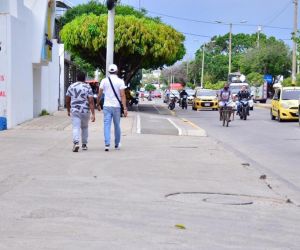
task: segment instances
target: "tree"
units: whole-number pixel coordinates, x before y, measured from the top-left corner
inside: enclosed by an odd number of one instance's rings
[[[156,87],[152,84],[148,84],[145,86],[145,90],[149,92],[156,90]]]
[[[59,20],[61,27],[72,21],[77,17],[86,14],[94,14],[98,16],[99,16],[103,14],[107,14],[108,9],[107,9],[106,5],[100,3],[94,0],[92,0],[87,3],[78,5],[66,11],[66,12]],[[160,21],[160,19],[158,18],[151,18],[146,16],[147,12],[143,9],[140,11],[135,10],[133,7],[118,4],[115,9],[116,9],[116,15],[124,15],[122,16],[131,15],[138,17],[139,18],[145,17],[143,18],[148,18],[154,20]]]
[[[292,78],[291,77],[287,77],[289,78],[286,78],[283,80],[283,84],[282,84],[284,87],[293,86],[292,82]],[[296,86],[299,86],[300,88],[300,74],[297,74],[296,77]]]
[[[273,74],[288,74],[288,70],[290,67],[289,48],[281,41],[277,40],[273,37],[267,37],[263,34],[260,34],[260,48],[257,48],[257,33],[253,34],[243,34],[232,34],[232,72],[239,71],[245,74],[256,72],[262,74],[266,72]],[[229,34],[222,36],[214,36],[209,43],[207,43],[205,47],[204,82],[208,81],[214,84],[220,81],[226,81],[228,74],[228,62],[229,58],[228,53]],[[195,61],[191,63],[191,69],[190,74],[196,77],[198,82],[201,76],[200,71],[202,67],[203,44],[196,53]],[[266,58],[263,60],[263,54]]]
[[[289,71],[291,67],[291,53],[289,48],[281,41],[279,41],[274,38],[270,38],[267,43],[263,44],[258,48],[254,48],[245,53],[241,60],[241,69],[243,73],[248,74],[252,72],[256,72],[263,75],[266,74],[270,74],[274,76],[281,75],[286,76],[291,75]]]
[[[251,72],[253,73],[248,74],[246,78],[247,78],[248,82],[252,85],[258,85],[256,84],[260,85],[264,83],[264,79],[262,74],[255,72]]]
[[[114,61],[119,66],[120,71],[125,70],[126,74],[125,82],[128,83],[140,68],[157,68],[166,65],[171,65],[182,58],[185,53],[185,49],[183,44],[184,40],[184,36],[169,26],[155,20],[151,20],[147,18],[138,18],[134,16],[122,16],[120,15],[115,17],[115,48]],[[88,62],[95,67],[105,71],[106,40],[107,26],[107,15],[96,16],[95,14],[84,15],[77,17],[72,21],[66,24],[60,33],[66,49],[74,55],[79,57]]]

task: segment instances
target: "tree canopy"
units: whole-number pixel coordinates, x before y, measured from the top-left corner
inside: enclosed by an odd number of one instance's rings
[[[268,41],[268,43],[263,44],[258,48],[254,48],[246,52],[241,59],[241,70],[244,74],[248,74],[252,72],[256,72],[262,74],[270,74],[274,76],[278,75],[289,76],[291,67],[291,55],[290,50],[284,42],[273,39]]]
[[[157,68],[166,65],[171,65],[184,56],[185,50],[183,43],[185,39],[183,35],[171,27],[155,20],[142,17],[117,15],[115,18],[115,48],[114,61],[118,66],[120,70],[126,70],[125,82],[129,82],[140,68]],[[78,56],[95,67],[105,71],[106,57],[107,15],[84,14],[74,19],[65,25],[60,33],[66,49],[76,56]]]
[[[257,42],[257,33],[253,34],[232,34],[232,72],[239,71],[246,75],[253,72],[261,74],[270,74],[275,76],[280,74],[286,76],[289,74],[290,64],[291,60],[290,55],[290,49],[285,45],[283,41],[277,40],[273,37],[269,37],[260,33],[259,48]],[[229,61],[228,48],[229,34],[213,37],[210,42],[206,44],[205,48],[204,81],[215,83],[219,81],[226,81],[228,73],[228,59]],[[196,53],[195,61],[191,63],[191,69],[189,73],[189,78],[198,81],[200,81],[201,74],[198,73],[202,66],[202,55],[204,47],[202,45]]]
[[[78,5],[70,9],[59,19],[61,27],[68,23],[75,19],[75,18],[84,14],[94,14],[98,16],[102,15],[103,14],[107,14],[108,10],[106,6],[107,5],[101,4],[94,0],[92,0],[87,3]],[[116,15],[124,15],[122,16],[130,15],[137,16],[135,17],[141,18],[143,17],[158,21],[161,19],[157,18],[151,18],[146,16],[147,12],[143,9],[140,11],[135,10],[134,8],[130,6],[122,5],[118,4],[117,6],[116,4]]]

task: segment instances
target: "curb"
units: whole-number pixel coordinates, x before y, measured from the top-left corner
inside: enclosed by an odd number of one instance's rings
[[[181,130],[181,136],[186,136],[203,137],[207,137],[207,135],[206,131],[192,122],[184,118],[178,118],[175,120],[174,118],[173,121]]]

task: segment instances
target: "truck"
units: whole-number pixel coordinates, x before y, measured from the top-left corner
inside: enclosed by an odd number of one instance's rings
[[[255,102],[266,103],[267,99],[267,93],[268,83],[265,81],[262,85],[256,84],[254,84],[251,88],[251,93],[253,96],[254,103]]]

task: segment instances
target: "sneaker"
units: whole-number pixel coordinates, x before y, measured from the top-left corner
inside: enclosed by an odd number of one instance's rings
[[[78,152],[79,148],[79,144],[78,143],[74,143],[73,148],[72,152],[73,151],[74,152]]]
[[[108,152],[110,147],[111,146],[107,145],[105,147],[105,151]]]
[[[87,144],[82,144],[82,150],[88,150]]]
[[[117,144],[119,145],[115,145],[115,149],[118,150],[122,149],[121,148],[121,143]]]

